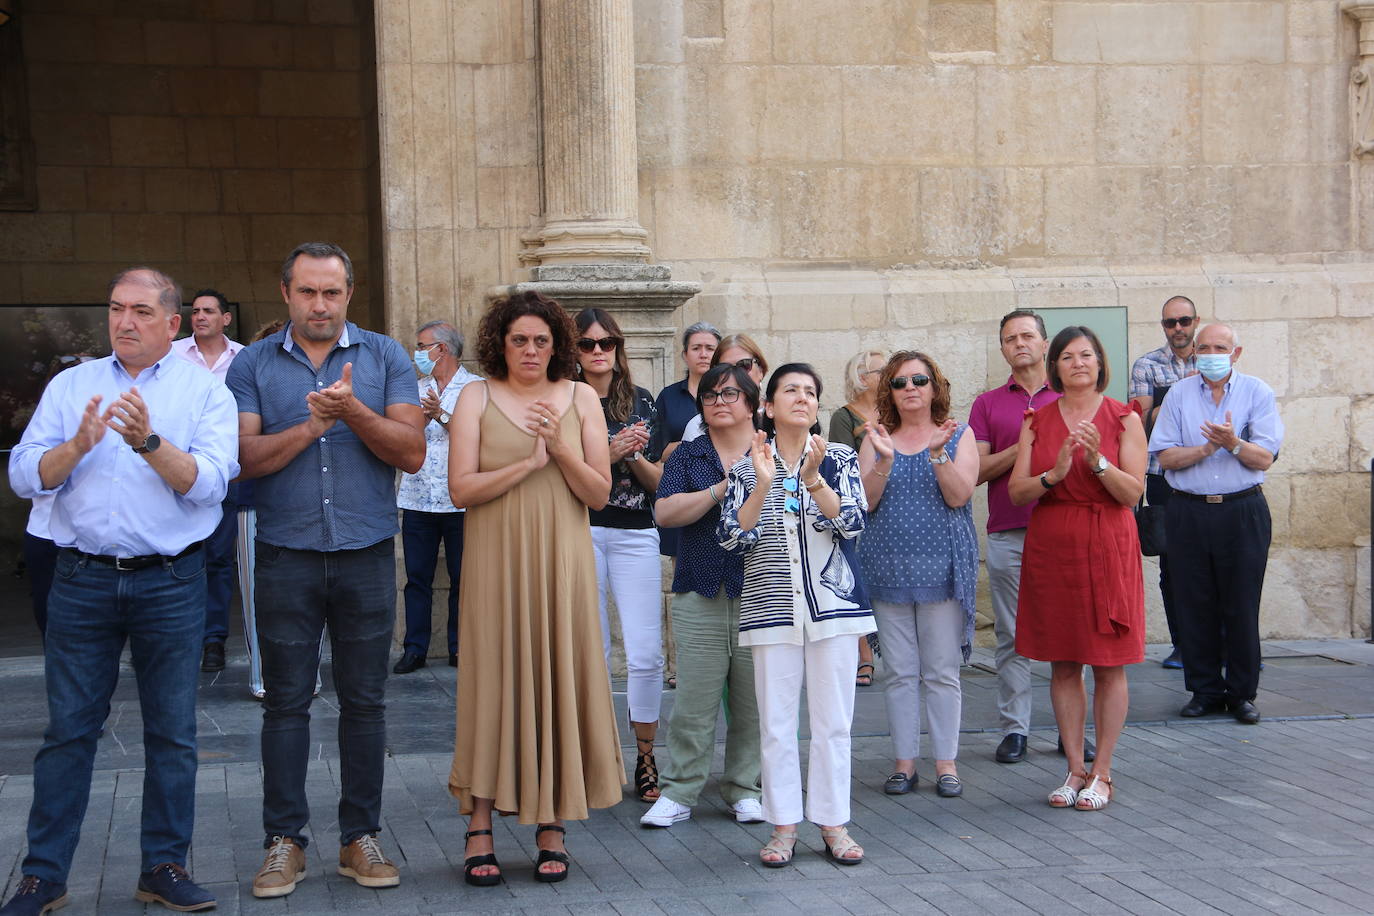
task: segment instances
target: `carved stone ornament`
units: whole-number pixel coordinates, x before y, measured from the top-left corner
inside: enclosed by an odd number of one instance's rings
[[[1354,156],[1365,156],[1374,155],[1374,0],[1342,0],[1341,9],[1358,23],[1360,61],[1351,69],[1351,93],[1352,145]]]

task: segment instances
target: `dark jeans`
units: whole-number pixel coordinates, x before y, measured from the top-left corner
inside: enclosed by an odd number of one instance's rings
[[[1159,574],[1159,585],[1171,643],[1177,648],[1180,644],[1180,632],[1177,620],[1176,604],[1172,589],[1172,578],[1168,553],[1158,556]],[[1152,506],[1166,506],[1173,491],[1163,475],[1146,474],[1146,502]]]
[[[205,563],[203,550],[164,564],[128,572],[80,559],[73,550],[60,551],[49,601],[45,654],[45,677],[50,722],[34,764],[34,793],[28,824],[28,851],[21,872],[61,884],[66,881],[88,803],[96,745],[118,680],[121,653],[127,637],[137,680],[143,724],[144,773],[141,836],[141,871],[166,862],[184,865],[193,829],[197,759],[195,706],[205,601]]]
[[[207,575],[207,600],[204,642],[224,642],[228,633],[228,613],[237,574],[237,503],[235,497],[236,485],[231,485],[229,494],[222,504],[223,515],[218,525],[205,543]]]
[[[30,584],[30,596],[35,622],[41,635],[46,635],[47,608],[48,596],[51,588],[58,551],[58,547],[53,541],[30,534],[26,532],[23,549],[25,565]]]
[[[293,550],[256,541],[255,550],[256,619],[265,690],[261,751],[264,773],[264,829],[269,841],[274,836],[293,837],[304,846],[303,830],[310,819],[305,787],[310,748],[310,708],[318,664],[321,635],[326,623],[331,641],[334,682],[340,709],[338,736],[342,790],[338,808],[341,847],[364,834],[379,832],[385,750],[385,686],[395,610],[394,538],[388,538],[364,549],[327,552]]]
[[[431,637],[433,582],[437,566],[440,543],[444,546],[446,566],[450,582],[447,625],[449,655],[456,655],[458,642],[458,606],[465,512],[435,513],[407,509],[402,512],[402,538],[407,581],[403,592],[406,624],[404,650],[424,656],[428,654]]]
[[[1271,536],[1271,516],[1263,494],[1211,505],[1175,493],[1166,510],[1166,535],[1172,559],[1172,582],[1181,634],[1180,647],[1187,689],[1205,702],[1255,700],[1260,671],[1259,608]]]

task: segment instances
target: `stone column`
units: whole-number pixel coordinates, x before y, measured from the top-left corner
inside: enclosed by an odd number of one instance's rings
[[[1374,0],[1342,0],[1341,9],[1359,23],[1358,49],[1360,60],[1351,70],[1352,151],[1355,156],[1368,156],[1374,153]]]

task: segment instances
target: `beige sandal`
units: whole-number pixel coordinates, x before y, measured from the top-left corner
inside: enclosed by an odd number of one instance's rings
[[[1067,773],[1064,784],[1054,790],[1049,794],[1048,799],[1050,806],[1057,808],[1073,808],[1081,790],[1073,788],[1070,783],[1073,778],[1082,778],[1086,782],[1089,777],[1086,773]]]
[[[784,833],[774,828],[769,840],[760,851],[760,861],[765,867],[780,868],[788,865],[792,861],[797,834],[796,830]],[[773,860],[765,857],[771,854],[779,857]]]
[[[864,851],[849,835],[846,827],[842,826],[835,828],[822,828],[821,832],[826,848],[826,854],[832,861],[842,865],[855,865],[861,863],[864,858]],[[858,856],[847,855],[854,850],[858,850]]]
[[[1094,774],[1089,777],[1089,782],[1078,794],[1075,804],[1076,809],[1082,811],[1094,811],[1101,810],[1106,807],[1112,796],[1112,781],[1110,777]],[[1098,788],[1099,782],[1107,787],[1105,793]]]

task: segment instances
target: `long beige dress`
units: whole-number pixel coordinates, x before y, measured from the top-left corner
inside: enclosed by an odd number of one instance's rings
[[[467,511],[460,595],[460,651],[458,672],[456,743],[448,787],[465,815],[471,812],[474,797],[492,798],[498,812],[517,815],[522,825],[588,818],[588,808],[607,808],[621,801],[625,773],[602,648],[595,567],[586,506],[570,491],[555,461],[551,460],[504,495]],[[489,398],[480,418],[479,471],[493,471],[528,457],[534,437],[518,427]],[[571,402],[560,425],[560,436],[581,455],[581,420]]]

